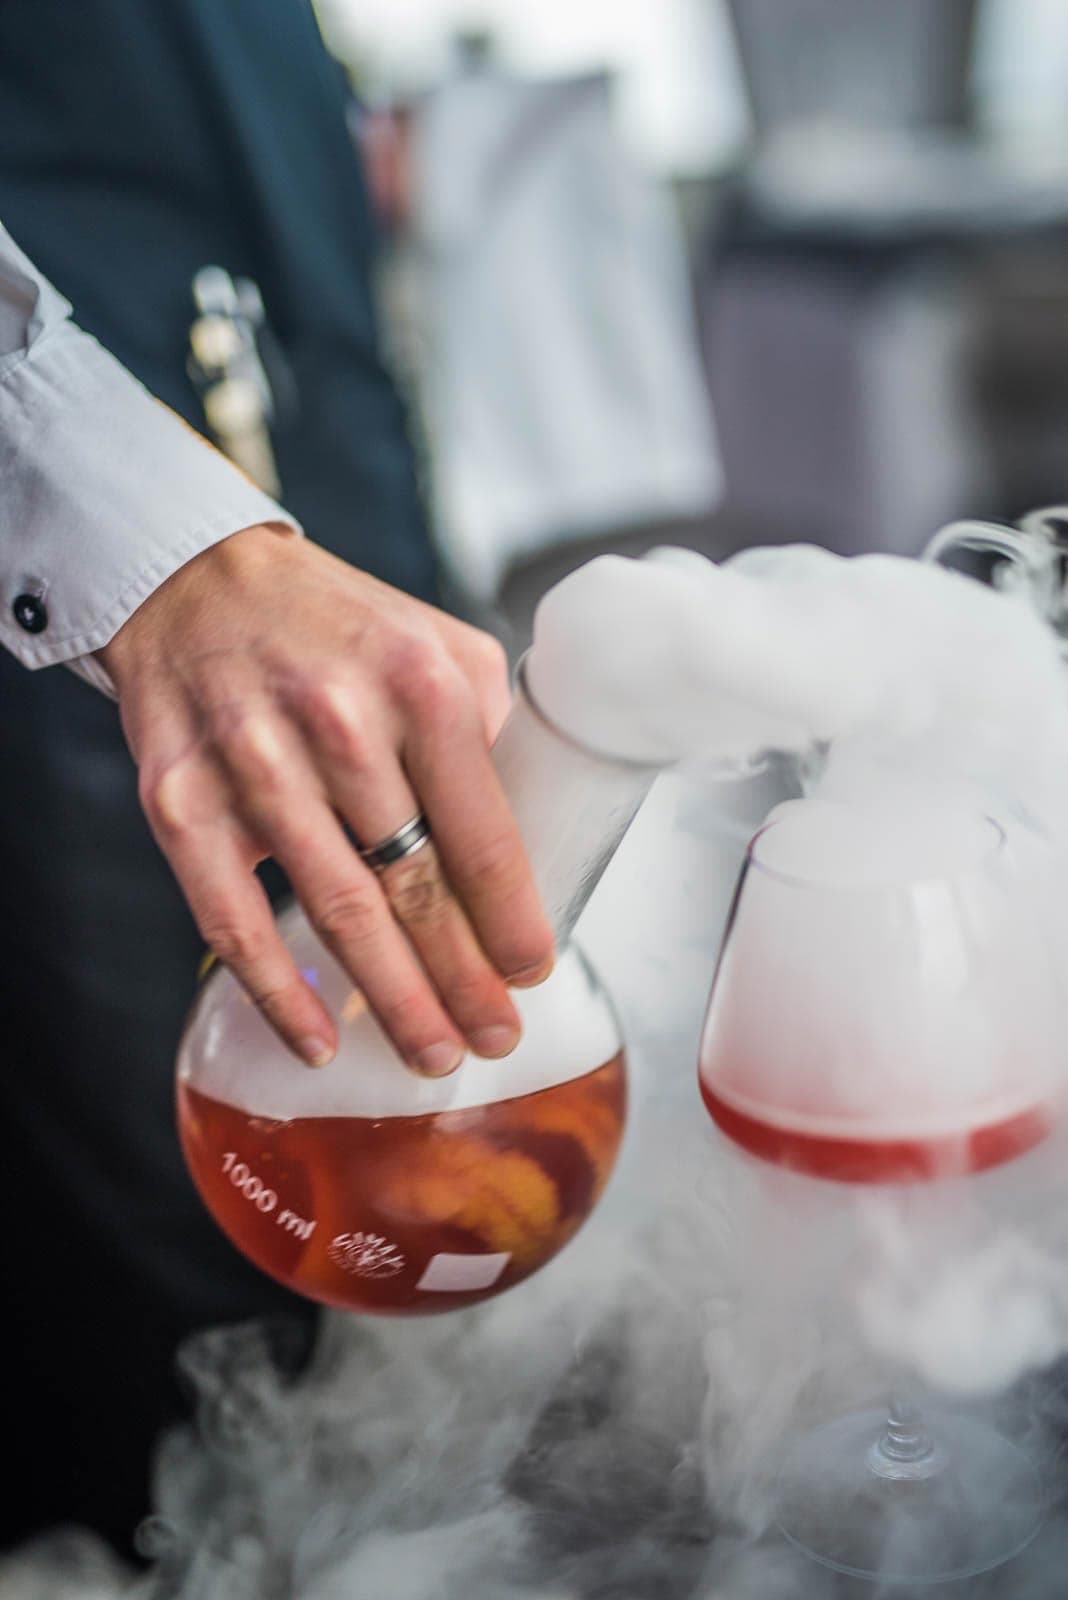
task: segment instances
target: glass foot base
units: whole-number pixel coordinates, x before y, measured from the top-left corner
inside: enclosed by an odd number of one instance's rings
[[[777,1522],[786,1538],[811,1558],[846,1575],[921,1584],[965,1579],[995,1568],[1021,1552],[1038,1532],[1045,1507],[1041,1481],[1026,1455],[993,1428],[969,1418],[937,1411],[923,1416],[933,1446],[927,1465],[897,1476],[876,1471],[887,1424],[887,1411],[874,1410],[841,1418],[798,1439],[784,1458],[777,1485]]]

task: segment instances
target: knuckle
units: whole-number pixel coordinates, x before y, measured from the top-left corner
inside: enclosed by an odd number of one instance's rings
[[[383,874],[384,885],[391,909],[398,920],[408,926],[425,926],[439,922],[454,903],[435,857],[427,848],[408,860],[400,862]]]
[[[419,1015],[433,1009],[435,1004],[431,993],[427,986],[409,984],[395,988],[379,996],[376,1001],[376,1010],[383,1016],[389,1018],[393,1027],[409,1033],[416,1031],[416,1025],[421,1019]]]
[[[465,875],[473,882],[491,889],[495,894],[506,895],[523,887],[529,874],[526,859],[516,840],[505,834],[487,836],[466,853],[464,864]]]
[[[492,635],[482,632],[476,632],[473,651],[480,672],[487,681],[499,681],[506,684],[509,676],[509,669],[507,653],[500,641]]]
[[[487,1016],[494,1020],[502,999],[506,992],[502,979],[487,965],[483,972],[455,974],[449,980],[445,994],[449,1010],[454,1016],[471,1019]]]
[[[458,670],[441,645],[421,636],[412,635],[394,646],[389,665],[389,679],[393,692],[403,706],[414,714],[427,718],[437,717],[454,708],[461,696],[462,682]]]
[[[286,766],[284,742],[280,731],[269,718],[259,713],[233,719],[218,741],[228,764],[237,772],[248,786],[258,791],[274,792],[284,785]]]
[[[240,972],[246,972],[260,964],[268,948],[269,941],[262,931],[231,918],[206,918],[200,922],[200,932],[207,945],[224,965]]]
[[[319,746],[330,759],[350,766],[365,764],[366,736],[364,725],[354,694],[348,686],[340,682],[323,680],[312,685],[302,699],[301,714]]]
[[[194,809],[187,770],[181,765],[172,765],[162,768],[142,768],[137,779],[140,804],[146,816],[158,832],[172,839],[185,834],[194,822]]]
[[[375,937],[379,926],[379,908],[376,895],[372,889],[359,883],[351,883],[338,886],[322,899],[314,909],[312,915],[315,928],[330,945],[349,947],[365,943]]]
[[[425,986],[414,987],[406,985],[376,998],[374,1010],[380,1021],[403,1055],[440,1036],[447,1023],[430,989]]]
[[[279,982],[275,981],[257,985],[248,985],[249,992],[257,1007],[273,1022],[278,1025],[284,1024],[287,1020],[290,1004],[299,989],[299,984],[295,982]]]
[[[141,807],[150,820],[159,827],[167,829],[176,826],[181,826],[184,820],[184,810],[180,793],[176,793],[173,769],[158,769],[142,766],[138,775],[138,796]]]

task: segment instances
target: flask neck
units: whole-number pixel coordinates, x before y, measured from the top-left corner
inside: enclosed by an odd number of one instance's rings
[[[517,676],[517,693],[513,708],[495,743],[492,758],[517,821],[558,947],[565,943],[662,766],[608,757],[590,750],[565,735],[545,717],[530,696],[522,661]]]

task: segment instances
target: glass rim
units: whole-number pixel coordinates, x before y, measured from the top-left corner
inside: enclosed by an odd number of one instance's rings
[[[536,719],[555,738],[591,761],[632,773],[659,774],[678,764],[676,761],[656,761],[618,755],[587,744],[562,729],[540,706],[530,689],[527,666],[531,651],[527,648],[519,658],[514,673],[514,680],[518,697]]]
[[[979,807],[966,813],[985,824],[990,831],[990,847],[964,865],[947,872],[932,870],[895,878],[859,882],[837,881],[826,876],[810,875],[775,867],[759,859],[757,852],[761,839],[780,825],[783,818],[766,821],[750,840],[745,852],[745,871],[753,870],[788,887],[844,896],[910,890],[926,885],[946,884],[961,881],[1001,854],[1007,842],[1006,829],[996,817]]]

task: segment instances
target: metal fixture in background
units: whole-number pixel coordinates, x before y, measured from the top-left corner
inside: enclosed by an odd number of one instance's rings
[[[1063,654],[1068,655],[1068,505],[1055,505],[1034,510],[1023,517],[1015,527],[986,521],[957,521],[940,530],[925,548],[923,558],[965,574],[998,589],[1024,594],[1057,634]]]
[[[207,425],[217,445],[261,489],[277,498],[281,488],[269,427],[275,411],[272,389],[258,346],[258,333],[264,323],[264,306],[258,286],[251,279],[234,279],[224,268],[208,265],[196,272],[191,288],[197,312],[189,331],[188,372],[201,397]]]

